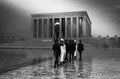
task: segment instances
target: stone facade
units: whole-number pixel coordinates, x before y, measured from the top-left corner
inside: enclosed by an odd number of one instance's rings
[[[91,37],[91,22],[89,17],[86,11],[78,11],[74,12],[69,12],[53,13],[49,13],[37,14],[33,14],[31,15],[32,31],[33,38],[40,39],[48,39],[59,38],[72,39],[70,38],[74,39],[72,38],[76,39],[82,37]]]

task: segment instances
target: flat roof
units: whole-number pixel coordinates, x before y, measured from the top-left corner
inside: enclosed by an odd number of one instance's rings
[[[41,16],[45,17],[46,16],[59,16],[64,15],[64,16],[68,15],[72,16],[77,15],[87,16],[88,20],[89,20],[90,24],[92,24],[87,12],[88,11],[72,11],[70,12],[60,12],[48,13],[41,13],[31,14],[32,17],[36,17]]]

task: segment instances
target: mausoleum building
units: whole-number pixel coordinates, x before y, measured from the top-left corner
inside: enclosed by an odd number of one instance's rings
[[[40,39],[53,39],[58,38],[73,39],[77,39],[83,37],[91,37],[91,21],[86,11],[78,11],[74,12],[68,12],[50,13],[34,14],[31,15],[32,31],[33,38]]]

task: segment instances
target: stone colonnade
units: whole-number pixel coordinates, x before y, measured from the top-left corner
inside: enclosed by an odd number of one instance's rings
[[[56,28],[59,34],[59,38],[68,38],[66,39],[71,38],[69,39],[74,38],[79,38],[85,36],[91,36],[91,25],[87,17],[83,16],[66,16],[68,15],[64,16],[50,17],[43,15],[45,16],[39,17],[32,17],[32,30],[33,38],[38,38],[47,39],[51,39],[55,37],[55,30]],[[58,23],[59,23],[58,25],[60,26],[57,28],[55,24]]]

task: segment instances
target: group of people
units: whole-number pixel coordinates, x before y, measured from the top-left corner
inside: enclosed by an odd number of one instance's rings
[[[53,53],[55,58],[54,67],[57,67],[64,64],[65,63],[69,61],[74,60],[77,58],[77,52],[79,52],[79,60],[81,60],[82,52],[84,50],[84,46],[81,40],[80,39],[78,45],[76,40],[68,40],[60,39],[60,41],[56,40],[54,41],[53,48],[52,49],[54,53]]]

